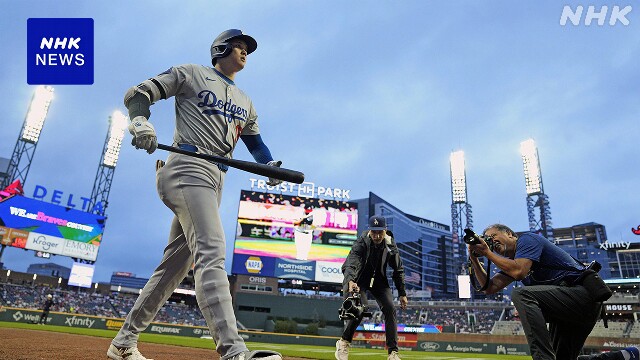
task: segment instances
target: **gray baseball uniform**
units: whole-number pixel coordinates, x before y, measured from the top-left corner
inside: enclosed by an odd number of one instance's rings
[[[225,172],[214,163],[184,155],[172,153],[168,158],[165,166],[157,171],[157,188],[160,198],[175,214],[170,231],[169,242],[164,251],[163,259],[142,291],[112,344],[121,347],[135,346],[140,332],[146,328],[180,282],[186,275],[193,261],[197,301],[216,344],[216,349],[226,360],[248,349],[238,334],[225,266],[225,239],[219,211]],[[173,145],[196,147],[200,152],[230,157],[240,135],[259,135],[256,112],[248,96],[235,86],[234,82],[212,68],[190,64],[177,66],[139,85],[127,93],[138,92],[146,94],[153,101],[175,96],[176,126]]]

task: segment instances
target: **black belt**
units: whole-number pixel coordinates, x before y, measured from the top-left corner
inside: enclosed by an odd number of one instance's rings
[[[196,146],[189,144],[178,144],[178,147],[181,149],[193,152],[198,152],[198,148]],[[228,170],[229,166],[219,163],[211,161],[208,161],[213,164],[214,164],[222,171],[226,173]]]

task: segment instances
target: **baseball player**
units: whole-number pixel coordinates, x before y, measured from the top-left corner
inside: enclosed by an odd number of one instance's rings
[[[38,322],[39,324],[46,325],[48,316],[51,308],[54,305],[52,293],[47,295],[47,300],[45,300],[42,313]]]
[[[194,275],[197,304],[204,316],[222,360],[281,360],[281,354],[271,351],[249,351],[238,333],[225,266],[225,239],[219,212],[222,191],[227,166],[185,155],[171,153],[162,167],[157,170],[157,189],[161,199],[175,214],[162,260],[145,286],[107,352],[108,358],[116,360],[146,360],[137,349],[138,336],[149,324],[195,262]],[[256,112],[249,97],[237,87],[234,81],[236,74],[244,68],[249,54],[256,50],[258,42],[238,29],[223,31],[211,45],[212,67],[190,64],[175,66],[127,91],[124,101],[131,119],[129,130],[133,136],[133,145],[152,154],[157,146],[156,132],[149,121],[151,104],[159,100],[175,97],[176,126],[174,134],[174,146],[187,150],[227,157],[231,157],[238,140],[242,139],[256,161],[279,167],[282,161],[274,161],[268,148],[261,139]],[[268,185],[278,185],[280,180],[269,179]]]

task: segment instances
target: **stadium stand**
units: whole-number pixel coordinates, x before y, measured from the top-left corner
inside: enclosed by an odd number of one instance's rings
[[[502,302],[486,300],[484,301],[438,301],[414,302],[405,310],[397,309],[396,315],[399,323],[410,325],[434,324],[442,327],[444,332],[467,334],[524,335],[520,321],[512,305]],[[119,318],[125,317],[135,302],[137,295],[117,292],[100,292],[89,290],[56,288],[48,285],[39,285],[0,283],[0,305],[10,307],[39,310],[47,294],[54,295],[54,305],[51,311]],[[196,326],[207,326],[197,306],[181,303],[167,302],[159,312],[154,321],[172,324]],[[608,321],[608,328],[604,327],[603,320],[597,323],[590,337],[626,338],[640,339],[640,323],[630,318],[615,318]],[[373,317],[363,319],[363,323],[375,324],[384,323],[382,313],[374,301],[369,301],[368,305]],[[638,294],[616,294],[612,299],[616,301],[637,302]],[[287,293],[279,296],[294,296],[323,299],[327,296]]]
[[[516,321],[510,320],[512,321],[496,321],[490,333],[493,335],[524,335],[524,331],[522,325],[520,321]]]
[[[636,322],[631,324],[631,328],[629,330],[628,337],[631,338],[640,339],[640,322]]]
[[[604,328],[604,322],[600,319],[590,334],[591,337],[609,337],[620,338],[624,337],[627,332],[629,325],[629,321],[608,321],[608,328]]]

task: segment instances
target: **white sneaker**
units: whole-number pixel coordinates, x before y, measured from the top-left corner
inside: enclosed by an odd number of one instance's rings
[[[148,359],[142,355],[139,351],[136,346],[127,348],[123,348],[121,349],[112,344],[111,344],[108,350],[107,355],[109,359],[116,360],[154,360],[152,359]]]
[[[399,353],[396,351],[392,351],[388,356],[388,360],[401,360],[400,356],[399,358]]]
[[[336,347],[335,356],[337,360],[348,360],[349,349],[351,344],[347,341],[342,339],[339,339],[336,343]]]
[[[261,360],[282,360],[282,356],[278,353],[273,351],[263,350],[255,350],[257,351],[244,352],[237,355],[232,358],[227,359],[230,360],[254,360],[252,359]]]

